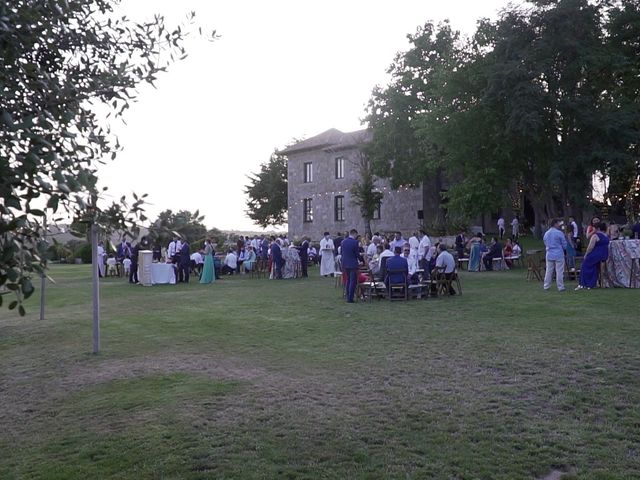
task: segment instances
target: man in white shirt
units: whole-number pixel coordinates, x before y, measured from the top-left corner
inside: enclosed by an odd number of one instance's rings
[[[104,244],[102,241],[98,243],[97,250],[98,269],[99,277],[105,277],[105,260],[106,254],[104,246]]]
[[[503,217],[501,216],[498,220],[497,222],[499,237],[500,240],[502,240],[504,236],[505,228],[505,221]]]
[[[390,243],[390,248],[391,252],[394,252],[396,247],[400,247],[402,249],[407,242],[402,236],[401,231],[400,233],[399,231],[395,233],[395,237]]]
[[[232,275],[236,270],[238,265],[237,261],[237,257],[232,248],[229,252],[225,258],[223,267],[222,268],[222,274]]]
[[[517,217],[516,215],[511,222],[512,230],[512,241],[514,241],[518,240],[519,236],[519,221]]]
[[[408,268],[408,272],[412,283],[417,283],[417,277],[414,277],[418,268],[418,263],[417,254],[413,253],[409,245],[405,245],[403,248],[403,252],[402,256],[407,259]]]
[[[177,236],[168,244],[167,250],[167,260],[174,262],[172,263],[177,263],[177,257],[182,247],[182,243]]]
[[[439,253],[436,259],[436,268],[444,273],[446,279],[450,281],[453,280],[455,272],[455,260],[453,256],[448,252],[444,243],[440,243],[438,246],[438,251]],[[449,291],[450,295],[455,295],[456,293],[451,283]]]
[[[380,242],[380,241],[379,237],[375,236],[374,235],[371,242],[368,246],[366,252],[367,258],[368,256],[368,261],[369,261],[373,258],[377,251],[377,246]]]
[[[423,270],[427,271],[426,264],[427,261],[426,256],[429,251],[431,244],[430,238],[429,237],[424,230],[420,230],[421,237],[418,248],[418,258],[420,266]]]
[[[417,259],[418,255],[418,251],[420,242],[419,237],[418,238],[419,234],[418,232],[413,232],[412,236],[409,238],[408,242],[410,246],[411,254],[415,256]]]

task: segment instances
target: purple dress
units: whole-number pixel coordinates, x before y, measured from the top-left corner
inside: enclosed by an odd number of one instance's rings
[[[601,261],[606,261],[608,257],[609,248],[609,239],[606,234],[597,231],[594,235],[598,235],[598,239],[594,248],[589,254],[585,256],[582,265],[580,275],[580,285],[587,288],[594,288],[597,283],[599,272],[599,265]]]

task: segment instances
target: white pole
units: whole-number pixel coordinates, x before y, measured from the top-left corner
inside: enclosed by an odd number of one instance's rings
[[[96,354],[100,352],[100,325],[99,302],[99,278],[97,244],[97,232],[98,228],[93,221],[96,220],[92,218],[91,223],[91,235],[92,257],[92,267],[93,311],[93,353]]]

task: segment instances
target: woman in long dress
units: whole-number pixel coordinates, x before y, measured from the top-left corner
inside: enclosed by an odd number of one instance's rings
[[[599,272],[599,268],[600,262],[608,259],[609,247],[609,239],[605,232],[607,231],[607,226],[605,222],[600,222],[595,226],[596,230],[591,236],[587,249],[583,258],[580,275],[580,282],[576,290],[594,288],[597,283]]]
[[[207,284],[211,283],[215,281],[215,275],[213,255],[213,247],[211,243],[211,239],[207,238],[205,242],[205,246],[204,251],[205,256],[203,269],[200,280],[200,284]]]
[[[482,235],[479,231],[474,238],[473,236],[469,241],[467,245],[470,251],[468,271],[478,272],[480,271],[481,251]]]
[[[335,273],[334,246],[333,240],[329,237],[329,233],[325,231],[323,239],[320,242],[320,250],[321,258],[320,273],[322,276],[326,276],[331,275]]]

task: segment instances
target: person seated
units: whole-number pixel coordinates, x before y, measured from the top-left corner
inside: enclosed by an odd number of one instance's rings
[[[610,240],[616,240],[620,239],[620,227],[616,224],[610,224],[607,231],[607,235],[608,235]]]
[[[440,243],[438,247],[438,255],[436,259],[435,266],[445,277],[449,282],[454,279],[455,269],[455,260],[453,256],[448,252],[445,243]],[[449,295],[456,295],[456,292],[451,283],[449,283]]]
[[[407,260],[409,278],[408,276],[409,283],[414,284],[414,285],[419,283],[419,280],[417,272],[418,268],[418,262],[417,253],[413,253],[410,244],[406,244],[403,248],[403,252],[402,256]]]
[[[117,267],[116,269],[117,263],[116,258],[111,254],[110,254],[106,261],[107,269],[106,275],[109,276],[116,276],[117,274]]]
[[[402,251],[402,247],[396,246],[394,250],[394,255],[387,260],[386,267],[387,274],[386,276],[385,283],[388,289],[390,284],[403,284],[407,285],[408,281],[408,264],[407,259],[401,256]],[[387,273],[392,271],[394,273]]]
[[[229,249],[227,256],[225,258],[224,263],[222,267],[222,275],[231,275],[235,272],[238,267],[237,257],[233,249]]]
[[[383,249],[382,245],[378,244],[376,248],[376,251],[368,263],[368,266],[374,276],[379,276],[381,268],[381,264],[380,260]]]
[[[507,267],[511,268],[513,264],[513,261],[509,258],[507,257],[511,257],[513,253],[513,249],[512,240],[509,238],[507,238],[505,245],[503,249],[503,256],[504,256]]]
[[[492,237],[491,243],[487,252],[483,256],[483,261],[486,271],[493,271],[493,258],[502,258],[502,245],[498,241],[496,237]]]
[[[522,249],[520,245],[518,240],[516,240],[513,242],[512,249],[512,256],[518,256],[518,257],[522,255]]]
[[[317,249],[313,246],[311,244],[308,250],[308,257],[309,263],[313,265],[317,264],[318,257],[317,256]]]
[[[253,270],[255,263],[257,258],[254,250],[252,246],[248,246],[246,256],[241,268],[243,269],[243,274],[245,271],[249,271]]]

